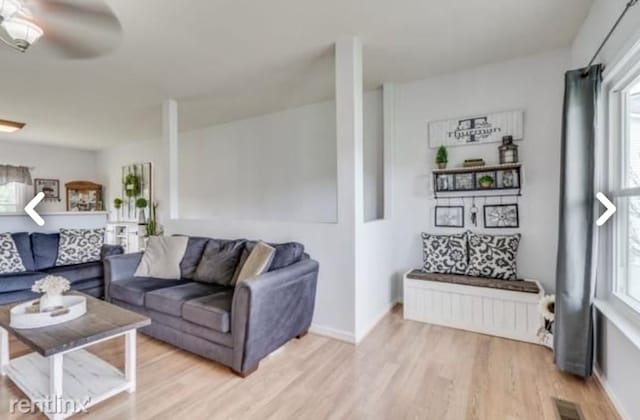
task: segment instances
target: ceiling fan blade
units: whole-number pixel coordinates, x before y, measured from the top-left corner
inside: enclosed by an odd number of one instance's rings
[[[97,26],[115,31],[121,31],[121,26],[119,21],[113,12],[105,2],[100,0],[26,0],[27,9],[39,20],[62,23],[66,22],[70,23]]]
[[[38,43],[31,48],[45,49],[60,57],[68,59],[86,59],[95,58],[106,54],[112,50],[117,46],[118,42],[97,42],[95,37],[88,39],[72,34],[51,28],[44,28],[45,34]]]

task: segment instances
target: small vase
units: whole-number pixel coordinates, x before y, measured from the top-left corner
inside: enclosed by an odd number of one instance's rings
[[[447,163],[445,162],[441,162],[437,163],[437,168],[441,170],[446,169],[447,165]]]
[[[40,299],[40,312],[45,312],[54,309],[54,308],[64,306],[63,298],[63,294],[55,294],[45,293]]]

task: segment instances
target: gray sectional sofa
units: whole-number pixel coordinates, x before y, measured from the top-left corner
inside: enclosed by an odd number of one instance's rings
[[[142,253],[111,256],[105,260],[106,298],[112,303],[145,315],[152,319],[151,325],[140,330],[145,334],[228,366],[239,375],[245,376],[257,369],[260,360],[293,338],[304,335],[310,326],[314,309],[319,264],[305,255],[303,246],[297,243],[275,244],[276,252],[268,272],[239,283],[233,287],[193,281],[193,274],[208,241],[218,241],[221,245],[230,241],[225,240],[191,237],[180,266],[182,280],[171,280],[133,276],[142,257]],[[245,241],[244,245],[249,251],[256,243],[252,241]]]
[[[27,272],[0,274],[0,305],[23,301],[41,296],[32,292],[31,287],[38,280],[48,275],[58,275],[67,278],[71,283],[71,288],[96,297],[103,297],[104,291],[103,261],[99,261],[73,265],[55,266],[58,253],[59,233],[27,233],[23,232],[11,234]],[[122,254],[123,250],[121,246],[104,245],[102,249],[102,258],[112,255]]]

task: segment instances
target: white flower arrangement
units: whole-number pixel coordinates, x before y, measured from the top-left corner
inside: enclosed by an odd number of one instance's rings
[[[539,313],[543,316],[545,320],[553,322],[555,318],[555,295],[547,295],[542,298],[539,303],[538,306]]]
[[[45,293],[51,295],[60,295],[70,289],[70,282],[63,277],[57,276],[48,276],[35,282],[32,287],[31,290],[36,293]]]

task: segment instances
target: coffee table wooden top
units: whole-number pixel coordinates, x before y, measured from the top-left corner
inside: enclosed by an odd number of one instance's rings
[[[10,309],[19,303],[0,306],[0,326],[10,332],[35,351],[46,357],[82,346],[134,329],[140,328],[149,325],[151,322],[149,318],[76,291],[71,291],[68,295],[84,296],[87,300],[87,313],[76,319],[56,325],[31,329],[15,329],[10,326]]]

